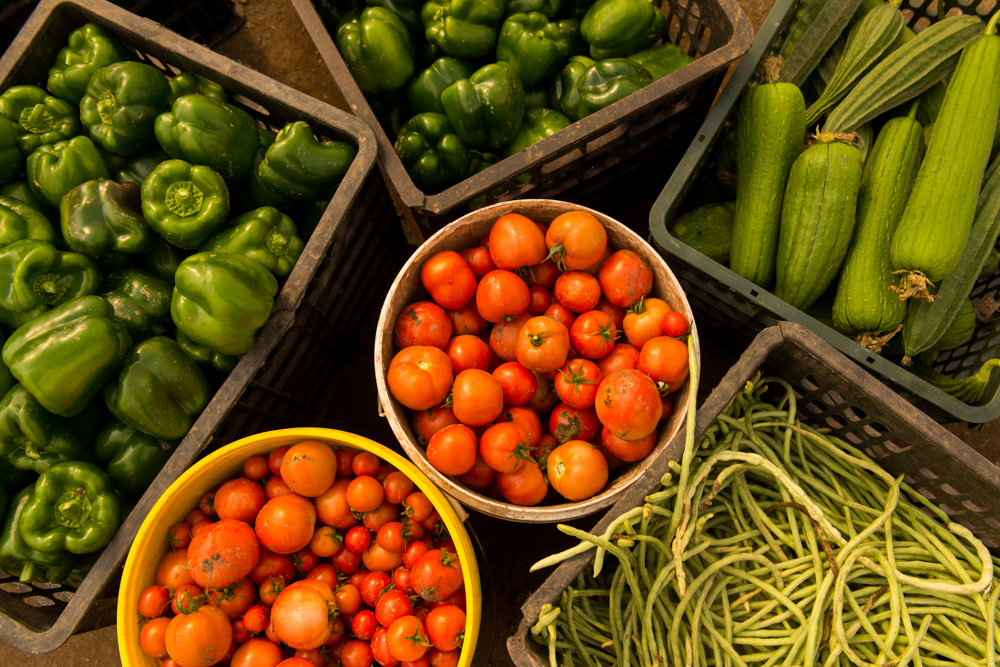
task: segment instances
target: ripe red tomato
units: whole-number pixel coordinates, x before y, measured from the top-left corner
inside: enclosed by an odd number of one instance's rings
[[[355,554],[360,554],[368,548],[371,540],[371,535],[369,530],[362,526],[356,526],[348,530],[344,538],[344,547]]]
[[[361,556],[364,564],[367,569],[374,571],[390,572],[403,564],[401,553],[389,551],[383,548],[377,543],[373,543],[369,547]]]
[[[568,271],[560,276],[556,282],[554,290],[554,295],[558,303],[574,313],[582,313],[594,309],[601,297],[601,285],[595,277],[582,271]]]
[[[433,434],[446,426],[459,423],[451,407],[436,406],[426,410],[415,411],[413,418],[413,428],[417,435],[418,442],[425,446]]]
[[[526,282],[530,286],[538,286],[550,290],[554,287],[556,281],[562,272],[553,260],[546,260],[538,265],[527,268]]]
[[[262,585],[273,577],[280,577],[285,581],[291,581],[295,574],[294,562],[289,554],[279,554],[262,547],[257,563],[251,571],[249,576],[252,582],[258,585]]]
[[[452,325],[452,331],[453,335],[459,335],[466,334],[477,335],[484,331],[488,324],[479,313],[474,301],[470,301],[469,303],[458,309],[453,309],[445,310]]]
[[[602,373],[602,377],[606,377],[618,370],[627,369],[638,369],[639,349],[627,343],[617,342],[608,354],[596,361],[598,367]]]
[[[463,424],[456,424],[446,427],[433,435],[428,444],[426,454],[429,463],[444,475],[461,475],[472,469],[476,459],[478,438],[472,428]]]
[[[530,295],[528,287],[518,275],[509,271],[497,269],[487,274],[481,279],[476,291],[476,305],[479,313],[487,322],[498,322],[505,317],[514,317],[526,311],[530,301]]]
[[[463,578],[461,564],[456,554],[439,549],[431,549],[419,557],[411,567],[411,580],[415,590],[422,599],[433,602],[447,597],[463,586]]]
[[[662,323],[664,334],[670,337],[679,338],[687,334],[690,329],[690,324],[686,316],[680,312],[672,310],[665,314]]]
[[[413,410],[422,410],[430,408],[441,403],[449,393],[453,377],[451,361],[443,351],[435,347],[427,346],[415,346],[401,349],[391,361],[387,375],[387,384],[394,398],[407,407]]]
[[[544,499],[548,492],[548,487],[543,474],[535,461],[527,461],[517,471],[510,473],[497,473],[496,484],[502,496],[509,502],[523,506],[531,506],[536,505]]]
[[[384,497],[384,491],[380,482],[374,477],[367,475],[360,475],[349,482],[346,492],[346,497],[349,507],[354,511],[360,513],[370,512],[382,504]]]
[[[369,452],[357,452],[351,460],[351,469],[354,475],[359,476],[364,475],[375,476],[378,472],[381,466],[380,460],[373,454]]]
[[[638,370],[620,370],[605,378],[598,388],[598,396],[595,405],[598,418],[602,424],[610,429],[613,435],[624,440],[638,440],[654,432],[661,416],[662,408],[659,391],[655,382],[646,374]]]
[[[413,614],[413,605],[404,591],[397,589],[387,591],[379,597],[375,605],[375,615],[379,624],[386,627],[390,626],[396,619]]]
[[[385,523],[377,532],[376,541],[380,546],[388,551],[395,553],[401,553],[405,550],[407,539],[404,535],[403,524],[399,521]]]
[[[243,470],[243,476],[250,480],[257,481],[261,480],[268,474],[269,470],[267,466],[267,459],[259,455],[249,457],[244,463]]]
[[[463,306],[470,301],[476,290],[476,277],[469,265],[456,251],[441,251],[426,260],[420,270],[421,282],[436,303],[444,308],[455,309]]]
[[[461,650],[455,650],[444,652],[434,648],[428,652],[427,656],[429,660],[428,667],[458,667]]]
[[[560,403],[553,409],[549,419],[549,432],[560,444],[573,440],[581,440],[592,442],[600,432],[600,424],[597,413],[594,408],[580,409],[572,407],[564,403]],[[600,396],[600,385],[598,385],[598,395]]]
[[[283,661],[284,657],[281,648],[273,642],[265,638],[255,637],[250,639],[238,647],[230,663],[230,667],[276,667]]]
[[[529,447],[534,448],[539,442],[542,436],[542,426],[541,421],[537,413],[529,407],[514,406],[505,408],[498,418],[493,423],[511,422],[515,423],[522,427],[528,434]]]
[[[444,349],[452,363],[452,367],[454,375],[470,368],[484,370],[488,368],[490,360],[490,347],[478,336],[465,334],[451,338]]]
[[[559,403],[559,399],[555,393],[553,384],[547,377],[535,371],[537,387],[535,395],[529,401],[526,406],[539,414],[543,414],[548,412]]]
[[[653,272],[640,255],[631,250],[623,249],[613,253],[604,261],[599,270],[598,277],[604,296],[610,303],[625,308],[629,308],[640,299],[648,295],[652,289],[653,281]]]
[[[188,557],[187,564],[191,575],[195,582],[203,588],[223,588],[232,584],[247,576],[256,564],[260,554],[260,543],[253,529],[246,522],[230,519],[225,519],[212,523],[207,529],[194,537],[187,551]]]
[[[389,650],[387,636],[388,628],[380,625],[375,631],[371,640],[370,644],[373,657],[376,662],[383,667],[398,667],[401,663],[392,656]],[[410,663],[406,665],[410,667]]]
[[[609,473],[607,460],[599,450],[588,442],[574,440],[561,444],[548,455],[546,470],[550,486],[569,501],[580,501],[592,497],[601,491],[607,482]]]
[[[339,659],[341,667],[367,667],[372,664],[374,658],[370,644],[367,642],[355,639],[345,643],[340,651]]]
[[[396,589],[408,594],[412,592],[412,583],[410,573],[410,568],[404,564],[392,571],[392,582]]]
[[[498,358],[503,361],[514,361],[516,357],[516,349],[520,328],[533,317],[528,311],[510,320],[502,320],[494,325],[491,331],[489,339],[489,347]]]
[[[603,376],[597,364],[585,359],[572,359],[558,371],[554,382],[554,386],[557,396],[563,403],[578,409],[585,409],[593,406],[597,392],[597,388]]]
[[[477,246],[460,250],[459,253],[462,257],[469,265],[476,277],[480,278],[490,271],[497,268],[490,255],[489,247]]]
[[[290,447],[287,446],[281,446],[271,451],[267,458],[268,467],[272,474],[276,475],[280,475],[280,466],[284,455]]]
[[[431,610],[425,621],[429,640],[435,648],[446,651],[455,649],[461,646],[462,640],[462,634],[465,629],[466,621],[466,613],[456,605],[444,604]]]
[[[529,319],[521,328],[518,334],[516,353],[518,362],[530,370],[543,373],[556,370],[565,363],[569,350],[569,332],[563,324],[553,318],[545,316],[537,316]]]
[[[670,307],[665,301],[655,298],[645,298],[636,302],[625,316],[624,321],[625,336],[630,344],[639,349],[650,339],[664,335],[662,324],[665,316],[671,312]]]
[[[397,318],[394,327],[394,343],[397,349],[401,349],[411,346],[431,346],[444,349],[452,333],[452,323],[444,309],[437,304],[429,301],[420,301],[408,305]]]
[[[170,606],[171,598],[170,590],[163,586],[157,585],[152,585],[143,590],[139,597],[138,606],[138,610],[139,614],[146,618],[156,618],[162,616]]]
[[[527,432],[520,426],[513,422],[503,422],[493,425],[486,429],[480,439],[480,455],[486,464],[498,472],[513,472],[530,459],[530,440]]]
[[[171,619],[166,629],[165,638],[165,646],[170,657],[182,667],[194,667],[213,664],[222,660],[232,644],[232,625],[224,613],[216,607],[202,606],[194,613],[177,615]]]
[[[427,651],[429,646],[424,625],[416,616],[411,615],[399,618],[388,628],[386,637],[390,653],[394,659],[404,662],[419,660]]]
[[[612,317],[602,311],[592,310],[579,315],[574,322],[570,330],[570,341],[574,349],[582,356],[591,359],[599,359],[607,355],[613,348],[620,332],[614,329]]]
[[[346,492],[351,480],[344,477],[338,477],[324,494],[314,499],[317,516],[322,523],[340,530],[344,530],[358,523],[358,519],[351,513],[351,509],[347,501]]]
[[[529,301],[528,312],[537,315],[543,314],[547,308],[552,304],[552,295],[548,289],[538,285],[529,286],[530,303]]]
[[[232,622],[238,619],[254,604],[256,597],[256,588],[250,578],[244,578],[237,582],[221,589],[206,589],[204,593],[208,603],[221,609]]]
[[[168,652],[165,643],[167,629],[171,621],[169,618],[158,617],[151,620],[143,625],[139,634],[139,645],[143,652],[152,657],[157,658],[165,658]]]
[[[384,500],[375,510],[365,513],[362,521],[365,527],[374,532],[376,532],[385,524],[399,519],[400,513],[398,505]]]
[[[394,471],[388,475],[383,482],[384,494],[385,499],[389,502],[397,505],[401,504],[408,495],[414,491],[415,487],[414,483],[403,473],[399,471]],[[458,423],[456,418],[454,423]]]
[[[490,374],[485,371],[470,369],[459,374],[455,379],[452,391],[453,410],[455,415],[461,423],[470,426],[482,426],[490,423],[499,415],[503,408],[503,392],[497,380]]]
[[[489,467],[481,457],[477,456],[476,460],[472,468],[466,473],[457,477],[458,481],[465,486],[474,490],[483,490],[489,487],[494,481],[496,477],[496,471]]]
[[[508,406],[516,406],[525,404],[532,398],[537,390],[537,381],[533,372],[516,361],[512,361],[500,365],[491,373],[497,380],[503,392],[504,404]]]
[[[614,328],[619,331],[624,331],[624,318],[627,312],[624,308],[612,304],[602,297],[598,302],[594,309],[605,313],[611,316]]]
[[[553,259],[565,269],[582,269],[590,267],[601,259],[607,246],[607,236],[605,228],[594,216],[585,211],[572,211],[562,214],[552,221],[547,231],[545,242]]]
[[[296,494],[286,494],[268,501],[258,514],[255,523],[255,529],[261,545],[274,552],[284,554],[290,554],[306,547],[312,538],[315,528],[317,516],[315,507],[311,501]]]
[[[216,493],[215,502],[216,510],[220,519],[232,519],[251,523],[266,501],[264,490],[259,483],[245,478],[239,478],[223,483]]]
[[[263,632],[269,620],[269,611],[260,605],[254,605],[243,614],[243,621],[244,627],[249,631],[255,633]]]
[[[604,447],[609,453],[624,462],[629,463],[643,459],[653,450],[657,441],[657,434],[655,430],[646,436],[637,440],[627,441],[617,437],[605,425],[602,429],[601,441]]]
[[[680,389],[688,375],[688,351],[686,343],[680,340],[666,336],[659,336],[648,341],[641,349],[639,361],[639,370],[645,373],[662,388],[666,388],[671,393]]]
[[[329,445],[318,441],[306,440],[293,445],[283,458],[281,468],[281,477],[292,490],[299,495],[312,498],[322,495],[332,484],[335,478],[337,465],[336,455]]]
[[[270,617],[273,624],[275,634],[285,643],[295,649],[308,649],[320,647],[327,641],[332,631],[332,612],[335,607],[335,595],[329,586],[321,581],[310,579],[303,579],[289,585],[279,594],[272,607]]]
[[[184,584],[176,589],[173,593],[170,606],[171,611],[176,615],[190,613],[196,610],[205,601],[203,589],[195,584]]]
[[[191,528],[187,523],[178,523],[171,527],[168,531],[167,541],[173,549],[188,547],[193,536]]]
[[[522,267],[540,264],[546,257],[547,251],[544,234],[533,221],[522,215],[515,213],[509,213],[498,218],[491,228],[489,236],[489,253],[498,269],[516,270]]]
[[[272,475],[265,481],[264,492],[266,500],[272,499],[278,496],[287,494],[294,493],[279,475]]]
[[[316,529],[310,542],[309,549],[320,558],[327,558],[333,556],[341,547],[342,543],[342,539],[335,529],[329,526],[323,525],[319,525]]]
[[[663,407],[663,411],[661,415],[661,421],[669,420],[674,411],[674,403],[670,394],[664,395],[661,394],[661,400]]]
[[[353,635],[359,639],[366,641],[370,641],[378,625],[373,611],[367,609],[363,609],[353,616],[351,620],[351,630]]]
[[[568,329],[571,327],[576,318],[575,314],[567,308],[557,302],[558,303],[553,303],[545,310],[543,314],[548,317],[555,319],[564,325]]]
[[[422,522],[426,520],[434,511],[433,505],[428,497],[422,491],[414,491],[405,498],[403,503],[406,508],[406,513],[413,521]]]

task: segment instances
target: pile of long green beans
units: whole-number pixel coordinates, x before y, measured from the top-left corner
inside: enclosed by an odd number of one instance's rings
[[[777,665],[800,667],[846,665],[893,667],[995,666],[1000,645],[997,609],[1000,585],[994,585],[994,559],[980,541],[849,444],[799,422],[793,388],[782,378],[757,376],[739,393],[698,442],[693,444],[693,408],[688,415],[688,444],[682,461],[643,505],[623,514],[600,536],[561,525],[558,529],[583,540],[579,546],[538,562],[533,571],[596,547],[593,572],[583,572],[554,605],[545,605],[531,633],[534,639],[547,647],[550,665],[628,665],[677,667]],[[617,567],[604,567],[606,553],[615,556]]]

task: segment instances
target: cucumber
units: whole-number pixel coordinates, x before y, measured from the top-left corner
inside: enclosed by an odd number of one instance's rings
[[[668,229],[670,233],[684,243],[724,266],[728,266],[730,253],[735,202],[728,201],[705,205],[673,220]]]
[[[889,260],[889,244],[907,201],[923,152],[923,133],[920,124],[910,116],[890,119],[880,132],[865,164],[858,198],[856,227],[840,277],[833,309],[834,328],[853,334],[865,332],[890,332],[901,324],[906,313],[906,304],[890,289],[896,282]]]
[[[907,285],[913,285],[915,276],[936,283],[953,271],[960,261],[975,217],[977,202],[1000,112],[1000,37],[991,34],[1000,16],[999,12],[991,19],[986,31],[964,50],[948,87],[932,133],[927,153],[914,182],[913,191],[892,240],[891,256],[894,269],[907,272],[903,279]],[[908,288],[900,297],[922,296],[919,290],[914,294]]]
[[[804,310],[819,298],[835,278],[845,258],[855,224],[856,205],[861,182],[863,161],[859,149],[833,135],[821,134],[818,142],[807,149],[796,159],[790,171],[783,204],[777,255],[775,295],[795,307]]]
[[[737,186],[730,260],[730,269],[762,287],[768,287],[773,279],[783,196],[790,167],[800,151],[805,135],[805,103],[800,89],[793,84],[776,82],[780,60],[772,59],[765,62],[765,81],[745,93],[738,107],[736,120]]]
[[[838,0],[834,2],[827,0],[809,0],[803,2],[779,54],[785,63],[780,76],[781,81],[802,85],[807,79],[847,25],[862,0]]]

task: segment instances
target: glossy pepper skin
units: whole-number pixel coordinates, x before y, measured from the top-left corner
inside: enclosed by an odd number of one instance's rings
[[[56,464],[41,474],[35,484],[20,517],[19,527],[21,536],[30,548],[44,552],[67,551],[77,554],[91,553],[104,547],[111,541],[121,522],[121,501],[115,493],[112,481],[105,472],[92,463],[76,461]]]
[[[183,96],[174,100],[170,111],[160,114],[154,124],[155,137],[162,147],[171,157],[211,168],[227,179],[242,179],[248,175],[258,143],[258,130],[252,117],[241,109],[200,94]]]
[[[512,155],[544,139],[569,126],[571,122],[566,116],[555,110],[544,108],[535,108],[527,111],[518,134],[504,149],[504,157]]]
[[[18,179],[20,180],[10,181],[0,186],[0,196],[20,201],[27,204],[37,211],[48,217],[53,211],[51,207],[43,200],[38,199],[32,191],[26,179]]]
[[[514,14],[523,13],[539,12],[543,14],[550,20],[556,17],[562,5],[562,0],[508,0],[505,4],[505,18]]]
[[[261,207],[238,216],[232,220],[227,228],[215,234],[202,245],[200,251],[217,251],[237,254],[253,259],[265,267],[279,279],[284,279],[290,274],[304,247],[304,242],[299,238],[296,226],[292,219],[274,207]]]
[[[77,107],[63,100],[49,95],[42,89],[36,86],[23,85],[9,88],[0,95],[0,114],[15,123],[18,136],[17,145],[23,157],[27,157],[40,146],[65,141],[80,133],[80,125]]]
[[[131,427],[116,419],[112,419],[103,428],[94,441],[94,452],[98,460],[103,463],[116,488],[121,492],[138,495],[144,492],[153,481],[176,447],[179,441],[169,441],[151,436]]]
[[[597,60],[624,57],[653,45],[665,35],[667,30],[667,20],[660,10],[648,0],[597,0],[589,9],[581,21],[581,34],[590,46],[590,56]]]
[[[611,58],[599,62],[587,69],[583,77],[578,83],[581,105],[588,113],[594,113],[638,90],[652,82],[652,76],[645,67],[625,58]]]
[[[14,376],[49,412],[67,417],[76,415],[83,411],[123,363],[130,347],[130,337],[124,325],[114,317],[112,305],[97,295],[87,295],[59,305],[22,326],[11,334],[3,348],[2,359]]]
[[[475,70],[468,62],[452,57],[441,57],[436,60],[414,78],[407,91],[408,100],[413,111],[417,113],[432,112],[444,114],[444,108],[440,101],[440,97],[443,90],[456,81],[469,78]]]
[[[245,209],[251,209],[263,206],[272,206],[284,210],[288,209],[295,201],[290,197],[274,192],[263,183],[260,177],[259,166],[263,160],[267,150],[274,142],[277,136],[276,132],[262,128],[259,132],[259,143],[251,171],[243,185],[236,190],[236,194],[240,199]]]
[[[129,181],[141,186],[147,176],[161,163],[170,159],[166,153],[159,149],[155,149],[150,151],[133,156],[127,163],[113,174],[115,180],[121,183]]]
[[[138,62],[119,62],[100,69],[95,72],[80,103],[80,117],[92,140],[111,154],[117,156],[131,156],[139,153],[156,143],[153,128],[157,116],[169,108],[172,91],[167,79],[160,71],[149,65]]]
[[[240,356],[252,347],[257,333],[270,316],[278,286],[274,275],[256,261],[236,254],[216,252],[199,252],[185,259],[177,269],[171,304],[171,316],[176,326],[197,344],[219,353]]]
[[[87,454],[94,437],[106,416],[103,409],[94,410],[92,406],[86,411],[74,417],[66,418],[48,413],[22,385],[16,383],[0,400],[0,456],[17,468],[41,473],[58,463],[79,459]]]
[[[68,552],[61,550],[50,552],[43,552],[32,549],[25,542],[21,535],[20,530],[24,509],[32,498],[33,483],[13,496],[0,536],[0,569],[23,583],[35,582],[60,583],[69,578],[73,565],[73,560]]]
[[[94,258],[113,269],[125,266],[132,256],[150,251],[158,238],[142,216],[139,185],[132,182],[121,183],[108,179],[98,179],[85,182],[69,191],[62,199],[60,205],[60,224],[63,237],[72,251]]]
[[[585,56],[572,56],[559,75],[553,78],[550,86],[549,95],[553,108],[560,111],[572,121],[577,121],[588,115],[588,111],[581,100],[578,86],[587,70],[595,64],[594,60]]]
[[[174,339],[164,336],[156,336],[142,341],[134,346],[119,373],[117,381],[109,384],[103,390],[105,405],[116,418],[150,436],[170,440],[176,440],[184,437],[210,399],[211,394],[207,380],[195,362],[182,351]]]
[[[403,128],[395,143],[394,148],[414,182],[421,189],[440,190],[455,184],[467,177],[469,173],[469,154],[467,144],[454,133],[454,129],[446,116],[440,113],[426,112],[414,116]]]
[[[0,116],[0,183],[5,183],[16,178],[20,172],[24,159],[18,147],[18,138],[17,125],[4,116]]]
[[[41,307],[53,307],[95,292],[99,282],[99,275],[96,267],[90,259],[78,253],[60,251],[50,243],[34,239],[21,239],[0,249],[0,308],[8,311],[21,312],[33,311]]]
[[[52,94],[74,105],[78,105],[85,94],[89,82],[96,71],[113,63],[134,59],[134,53],[122,44],[118,38],[97,24],[88,23],[70,33],[66,47],[60,50],[48,75],[47,85]]]
[[[505,0],[431,0],[424,4],[421,10],[421,19],[425,29],[425,37],[427,41],[438,46],[446,54],[460,58],[474,58],[490,54],[494,49],[504,14]]]
[[[217,84],[193,73],[183,72],[169,79],[169,85],[171,89],[170,105],[179,97],[192,94],[201,94],[221,102],[227,102],[228,98],[224,89]]]
[[[18,383],[9,370],[1,361],[0,364],[0,395],[4,395],[13,387]],[[0,347],[7,341],[7,335],[0,329]],[[0,467],[0,480],[6,479],[4,476],[5,471]]]
[[[193,165],[182,160],[169,160],[157,166],[143,182],[141,190],[141,207],[143,215],[150,226],[168,242],[185,249],[196,249],[214,233],[225,226],[230,206],[228,187],[220,174],[205,166]]]
[[[21,239],[34,239],[54,244],[56,237],[55,231],[50,221],[42,212],[25,202],[12,197],[0,196],[0,248]]]
[[[424,0],[365,0],[364,4],[370,7],[381,7],[391,11],[401,20],[409,31],[413,34],[422,36],[423,28],[420,17],[420,11]]]
[[[407,82],[414,71],[416,50],[408,29],[401,19],[388,9],[381,7],[370,7],[350,16],[338,27],[335,40],[339,51],[359,88],[367,95],[374,95],[399,89]]]
[[[175,340],[180,347],[204,372],[214,374],[218,376],[226,376],[233,370],[241,358],[241,355],[227,355],[212,351],[196,343],[178,329],[175,333]]]
[[[481,150],[496,150],[507,144],[518,132],[524,113],[524,90],[517,73],[512,66],[504,62],[498,62],[481,67],[470,78],[457,81],[442,92],[441,101],[448,117],[458,135],[472,147]]]
[[[318,199],[336,187],[347,172],[357,153],[357,145],[342,141],[317,141],[309,124],[303,121],[295,121],[285,125],[278,133],[273,144],[266,150],[265,155],[258,168],[258,172],[261,182],[273,192],[298,200]]]
[[[170,319],[170,303],[172,291],[171,285],[153,275],[139,269],[125,268],[110,275],[102,287],[101,295],[113,308],[115,317],[122,321],[134,341],[145,335],[162,335],[173,325]]]
[[[142,270],[160,279],[172,286],[174,282],[174,275],[181,262],[192,253],[160,239],[151,251],[138,257],[136,266]]]
[[[89,180],[111,178],[104,160],[97,148],[88,137],[78,136],[69,140],[41,146],[27,158],[27,174],[29,186],[36,197],[54,208],[58,209],[63,196],[75,187]]]
[[[569,55],[570,44],[557,23],[549,21],[545,15],[539,12],[533,12],[529,14],[513,14],[504,21],[499,36],[496,54],[498,60],[509,63],[517,72],[525,89],[532,88],[553,73]]]
[[[686,54],[676,45],[668,43],[657,45],[630,55],[628,59],[645,67],[650,73],[654,81],[670,74],[693,61],[693,57]]]

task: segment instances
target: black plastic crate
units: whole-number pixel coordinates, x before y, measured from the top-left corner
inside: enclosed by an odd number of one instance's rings
[[[391,190],[398,199],[403,218],[427,235],[473,209],[473,200],[482,205],[524,197],[578,200],[582,192],[591,197],[620,188],[626,175],[641,168],[662,173],[671,168],[680,149],[687,144],[712,103],[728,65],[744,54],[751,44],[753,29],[737,0],[651,0],[669,18],[667,39],[697,59],[689,64],[620,101],[573,124],[558,133],[441,192],[428,194],[418,189],[393,149],[394,138],[388,135],[350,73],[311,0],[291,0],[351,109],[374,129],[379,146],[379,155]],[[517,183],[517,178],[527,176],[526,183]]]
[[[952,520],[967,527],[993,551],[1000,547],[1000,468],[924,414],[805,327],[791,322],[783,322],[762,331],[697,411],[696,439],[702,435],[757,371],[787,379],[795,391],[799,420],[855,445],[893,475],[902,475],[905,482],[948,514]],[[549,664],[544,649],[528,636],[543,604],[554,603],[591,561],[592,551],[566,561],[557,567],[521,607],[523,617],[516,634],[507,639],[508,652],[519,667],[544,667]],[[620,501],[615,504],[590,532],[600,535],[620,514],[643,504],[645,496],[659,487],[662,475],[670,471],[669,464],[680,459],[684,446],[684,433],[680,434]]]
[[[715,105],[657,199],[649,215],[650,240],[671,265],[685,289],[701,328],[725,330],[736,342],[746,346],[760,330],[782,320],[798,322],[815,332],[853,360],[874,373],[936,420],[942,422],[963,421],[983,423],[1000,417],[1000,395],[984,406],[968,405],[914,375],[906,369],[873,352],[802,311],[779,299],[770,292],[701,254],[669,233],[667,224],[691,206],[684,201],[696,186],[704,165],[708,163],[729,119],[745,89],[754,78],[756,69],[780,41],[794,15],[799,0],[777,0],[749,51],[720,95]],[[958,348],[940,353],[934,365],[940,371],[954,378],[962,378],[977,372],[983,362],[1000,354],[1000,317],[977,326],[973,339]],[[936,1],[906,0],[901,7],[909,26],[919,30],[937,17],[962,12],[982,17],[1000,6],[995,0]],[[1000,276],[979,281],[972,293],[973,298],[996,296],[1000,291]]]
[[[114,623],[118,573],[132,540],[148,510],[163,491],[204,451],[256,431],[313,424],[323,410],[327,375],[369,351],[354,350],[340,337],[376,317],[381,299],[409,252],[382,178],[375,166],[377,147],[370,129],[357,118],[279,83],[185,39],[155,23],[102,0],[43,0],[0,62],[0,89],[16,84],[44,83],[49,65],[73,29],[91,20],[113,31],[146,62],[166,72],[189,71],[214,81],[226,88],[232,102],[251,114],[260,126],[275,130],[292,120],[305,120],[322,139],[346,140],[359,145],[358,154],[319,221],[293,271],[276,299],[274,312],[253,346],[224,382],[149,489],[137,503],[77,591],[60,586],[27,585],[0,578],[0,637],[24,652],[45,653],[60,647],[75,631],[90,630]]]

